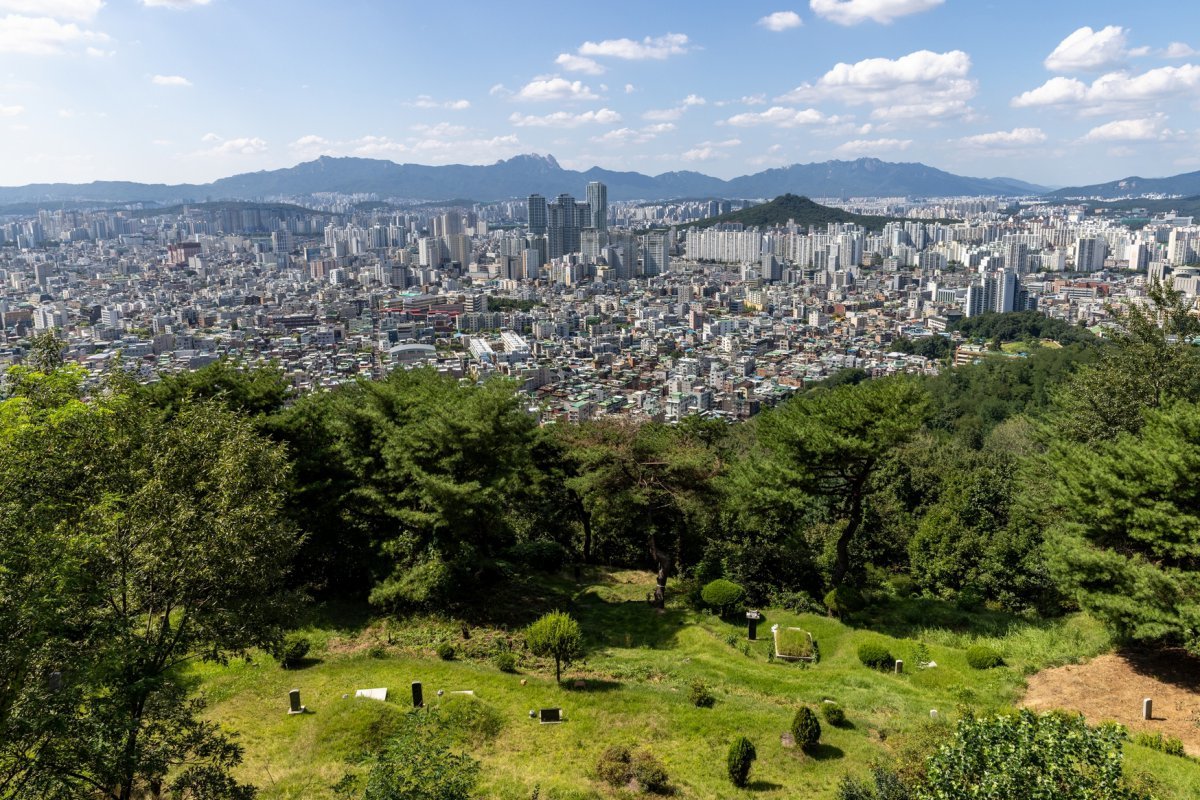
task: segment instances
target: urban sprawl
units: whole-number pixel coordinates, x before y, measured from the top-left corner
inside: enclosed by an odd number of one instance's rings
[[[911,201],[900,197],[818,201],[850,210],[897,217],[875,232],[853,224],[689,227],[692,223],[752,204],[747,201],[608,202],[604,184],[591,183],[582,200],[566,195],[457,206],[387,204],[369,196],[276,197],[260,203],[197,203],[162,209],[53,210],[0,217],[0,366],[23,361],[33,333],[53,329],[67,344],[66,355],[97,381],[117,364],[146,382],[222,360],[245,366],[276,364],[299,392],[425,365],[464,379],[503,375],[519,382],[542,421],[581,421],[608,414],[671,421],[695,414],[731,419],[749,417],[804,386],[851,367],[874,375],[936,372],[944,363],[896,349],[897,340],[949,336],[955,364],[997,356],[953,333],[956,320],[985,313],[1030,310],[1104,333],[1112,308],[1142,302],[1150,280],[1166,280],[1192,298],[1200,291],[1200,230],[1189,217],[1166,215],[1133,223],[1077,203],[970,198]]]

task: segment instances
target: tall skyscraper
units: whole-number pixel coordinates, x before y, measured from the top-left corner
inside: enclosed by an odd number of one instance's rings
[[[566,254],[579,252],[581,244],[580,235],[582,213],[580,208],[586,208],[586,204],[577,204],[573,196],[564,193],[559,195],[556,200],[547,205],[547,218],[548,258],[552,260]]]
[[[546,198],[539,194],[531,194],[527,201],[529,231],[532,235],[537,236],[546,234],[548,221],[547,206]]]
[[[588,227],[598,230],[607,230],[607,186],[603,183],[598,181],[588,182],[586,193],[590,219]]]

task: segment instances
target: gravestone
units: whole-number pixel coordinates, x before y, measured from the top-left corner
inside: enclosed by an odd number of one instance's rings
[[[415,681],[411,684],[413,708],[419,708],[423,707],[423,691],[421,682]]]
[[[363,689],[356,690],[355,697],[359,697],[381,701],[386,701],[387,697],[387,687],[381,687],[383,688]]]
[[[1152,698],[1144,698],[1142,705],[1142,720],[1152,720],[1153,718]]]
[[[300,689],[293,689],[289,691],[289,715],[304,714],[307,710],[305,706],[301,705],[300,698]]]
[[[781,733],[781,746],[787,749],[794,748],[796,744],[794,735],[790,732]]]
[[[938,711],[935,709],[931,709],[930,712],[930,718],[934,720],[937,720],[939,716]]]
[[[545,724],[559,723],[563,721],[561,713],[561,708],[544,708],[539,710],[539,723]]]
[[[895,674],[903,674],[904,661],[899,659],[897,659],[895,663]]]
[[[752,641],[756,641],[757,625],[761,617],[760,611],[755,610],[751,610],[746,613],[746,617],[748,621],[748,639]]]

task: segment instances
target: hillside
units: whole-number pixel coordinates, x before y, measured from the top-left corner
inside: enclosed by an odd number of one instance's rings
[[[812,226],[822,227],[830,223],[854,223],[870,229],[881,229],[884,224],[894,220],[887,217],[862,215],[819,204],[807,198],[793,194],[784,194],[769,202],[726,214],[691,223],[687,227],[705,228],[720,224],[740,223],[748,227],[772,227],[786,225],[790,220],[803,227]]]
[[[985,179],[958,176],[922,164],[885,162],[869,158],[796,165],[725,180],[690,171],[673,171],[654,176],[594,167],[585,171],[564,170],[552,156],[520,155],[488,165],[443,165],[398,164],[388,160],[326,156],[288,168],[235,175],[206,184],[171,185],[108,181],[79,184],[34,184],[18,187],[0,187],[0,203],[90,201],[101,203],[170,203],[228,199],[248,199],[327,192],[377,194],[384,198],[434,201],[467,197],[485,201],[527,196],[536,192],[550,197],[564,192],[580,197],[589,181],[605,182],[610,200],[654,200],[688,196],[768,198],[789,192],[813,196],[894,196],[1027,195],[1041,192],[1044,188],[1007,178]]]
[[[1192,197],[1200,194],[1200,170],[1166,177],[1148,178],[1133,176],[1111,182],[1089,185],[1062,188],[1046,195],[1055,199],[1085,198],[1111,199],[1152,195],[1175,195],[1183,197]]]

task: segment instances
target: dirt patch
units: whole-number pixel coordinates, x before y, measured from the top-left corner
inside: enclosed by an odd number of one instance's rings
[[[1149,655],[1127,653],[1103,655],[1084,664],[1066,666],[1042,671],[1030,677],[1023,705],[1042,711],[1058,708],[1079,711],[1092,723],[1114,720],[1134,731],[1158,732],[1181,739],[1188,754],[1200,756],[1200,662],[1183,654],[1172,653]],[[1153,699],[1153,720],[1141,720],[1142,700],[1147,697]]]

